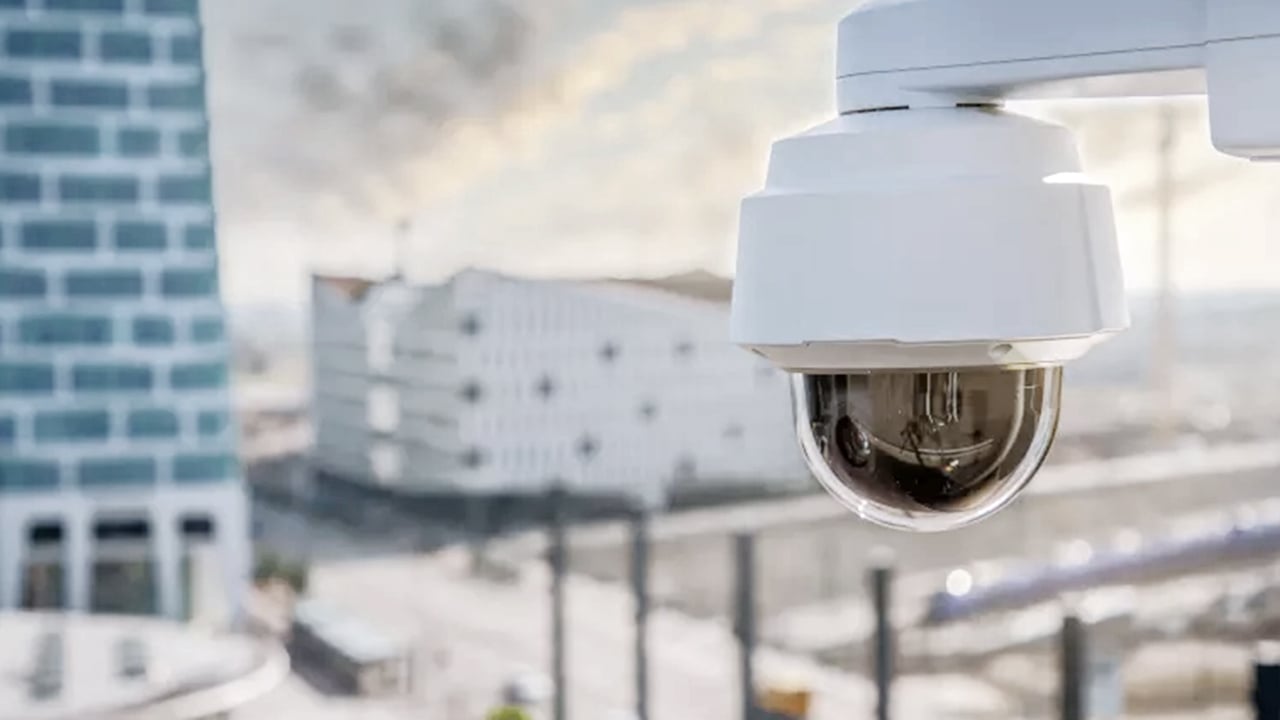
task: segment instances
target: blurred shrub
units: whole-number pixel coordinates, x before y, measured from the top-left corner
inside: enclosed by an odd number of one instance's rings
[[[260,585],[276,580],[288,585],[294,592],[300,595],[305,593],[309,586],[309,565],[305,562],[287,560],[272,552],[263,552],[257,559],[253,573],[254,582]]]

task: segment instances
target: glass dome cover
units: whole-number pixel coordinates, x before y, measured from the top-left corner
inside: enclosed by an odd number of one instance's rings
[[[1007,505],[1023,489],[1043,462],[1055,434],[1060,407],[1061,367],[939,369],[793,376],[793,397],[798,437],[806,463],[819,482],[844,505],[863,518],[896,529],[931,532],[957,528],[983,519]]]

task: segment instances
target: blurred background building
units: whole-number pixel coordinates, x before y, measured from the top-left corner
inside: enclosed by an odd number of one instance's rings
[[[49,0],[0,3],[0,128],[0,502],[0,606],[189,616],[197,609],[193,589],[201,556],[216,565],[219,582],[206,598],[227,613],[239,609],[249,573],[247,511],[230,408],[227,333],[219,293],[200,21],[195,0]]]
[[[643,281],[552,281],[519,279],[481,271],[465,271],[442,285],[425,286],[324,276],[314,278],[312,302],[315,451],[312,462],[323,472],[410,493],[531,498],[559,486],[577,495],[611,497],[663,506],[671,496],[709,497],[802,488],[803,469],[791,432],[786,376],[730,344],[726,335],[730,281],[703,273]]]

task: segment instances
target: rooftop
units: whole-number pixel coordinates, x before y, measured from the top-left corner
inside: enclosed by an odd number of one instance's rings
[[[317,275],[313,276],[316,282],[325,284],[339,291],[353,301],[358,302],[362,300],[369,290],[382,282],[374,279],[345,276],[327,275]]]
[[[494,272],[479,270],[468,270],[462,272],[476,272],[505,277],[510,280],[526,282],[571,283],[582,283],[598,285],[620,285],[660,291],[690,299],[725,304],[729,303],[732,293],[732,279],[699,270],[666,276],[650,278],[601,278],[597,279],[549,278],[532,278],[505,276]],[[313,277],[315,282],[327,285],[340,292],[353,302],[364,302],[377,295],[377,291],[394,287],[403,288],[400,294],[412,295],[413,290],[439,286],[431,283],[393,283],[391,278],[371,278],[317,274]],[[453,278],[442,284],[447,285]]]
[[[694,299],[711,301],[719,303],[727,303],[731,300],[733,280],[700,270],[685,273],[655,278],[632,278],[610,279],[611,282],[657,289]]]
[[[117,616],[19,612],[0,614],[0,720],[70,720],[74,718],[169,718],[173,720],[210,716],[225,712],[272,689],[288,674],[288,658],[278,645],[245,636],[219,633],[165,620]]]

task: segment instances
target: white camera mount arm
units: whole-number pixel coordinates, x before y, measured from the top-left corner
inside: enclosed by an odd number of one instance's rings
[[[1280,0],[874,0],[848,16],[839,26],[838,101],[841,114],[879,110],[998,103],[1005,98],[1054,97],[1208,95],[1214,146],[1226,153],[1252,159],[1280,159]]]

